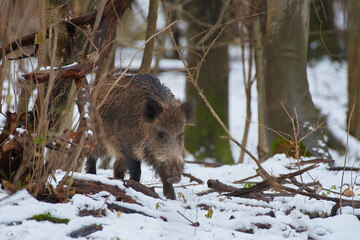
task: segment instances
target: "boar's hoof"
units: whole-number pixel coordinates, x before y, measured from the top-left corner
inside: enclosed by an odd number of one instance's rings
[[[164,195],[167,199],[176,200],[176,197],[174,189],[172,184],[165,182],[163,182],[163,193]]]

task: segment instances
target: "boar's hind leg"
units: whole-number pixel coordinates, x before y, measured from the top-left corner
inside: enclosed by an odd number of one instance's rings
[[[86,173],[96,174],[96,164],[98,159],[101,158],[108,156],[108,153],[102,144],[95,144],[93,141],[94,141],[92,138],[91,143],[95,145],[95,147],[93,151],[88,155],[88,158],[86,164]]]
[[[86,163],[86,173],[95,174],[96,174],[96,166],[97,158],[95,156],[91,155],[88,158],[87,162]]]
[[[163,192],[164,196],[168,199],[175,200],[176,198],[176,197],[173,185],[167,182],[168,177],[166,175],[164,171],[160,171],[158,172],[162,181],[163,185]]]
[[[132,180],[134,180],[138,182],[140,181],[141,173],[141,161],[138,159],[130,158],[126,158],[126,165],[129,171],[131,181]]]
[[[114,174],[114,178],[120,179],[124,179],[125,174],[126,170],[126,165],[125,160],[123,156],[119,156],[115,162],[113,168]]]

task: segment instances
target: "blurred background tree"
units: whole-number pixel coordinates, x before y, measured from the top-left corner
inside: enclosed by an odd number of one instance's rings
[[[217,38],[224,25],[229,19],[230,1],[206,0],[196,0],[188,3],[185,7],[189,14],[187,18],[188,24],[187,36],[188,40],[188,55],[187,57],[188,67],[197,71],[192,75],[196,76],[197,82],[201,88],[216,112],[226,125],[229,117],[228,105],[229,57],[226,30]],[[185,137],[186,148],[198,159],[212,158],[221,163],[230,164],[234,162],[231,151],[229,141],[219,137],[226,135],[224,131],[209,111],[192,85],[188,83],[186,85],[186,94],[188,99],[193,98],[196,100],[196,128],[192,128],[187,130]],[[206,51],[208,51],[203,62],[201,59]],[[200,62],[201,62],[200,68],[197,68]],[[208,48],[212,45],[210,51]]]
[[[309,34],[310,1],[284,0],[269,0],[267,3],[267,20],[263,60],[264,66],[264,124],[267,128],[266,135],[270,154],[282,153],[299,158],[302,155],[309,155],[322,157],[326,158],[330,157],[324,138],[324,131],[319,125],[319,117],[317,113],[310,94],[307,78],[307,54]]]
[[[359,45],[360,35],[360,1],[354,0],[350,0],[349,11],[349,32],[347,64],[348,64],[348,105],[347,118],[349,131],[351,135],[360,141],[360,69],[359,65],[360,61],[360,49]]]

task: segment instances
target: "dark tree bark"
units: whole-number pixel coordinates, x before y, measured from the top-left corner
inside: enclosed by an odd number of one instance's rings
[[[302,1],[292,0],[268,0],[268,6],[267,25],[266,30],[264,52],[264,118],[265,126],[275,131],[266,130],[266,135],[269,149],[272,155],[276,153],[284,153],[295,156],[294,149],[284,138],[291,140],[295,140],[294,128],[299,130],[298,140],[305,136],[313,130],[315,131],[298,143],[302,154],[309,154],[326,158],[330,157],[324,139],[324,135],[321,128],[317,129],[319,117],[316,112],[309,90],[306,73],[307,61],[307,53],[309,29],[309,0]],[[294,124],[286,112],[294,119]],[[280,137],[278,133],[283,133],[283,137]],[[295,112],[297,113],[298,121],[295,121],[297,119]]]
[[[360,70],[359,66],[360,58],[360,50],[359,46],[360,34],[360,1],[355,0],[351,0],[349,10],[349,20],[350,26],[348,48],[348,99],[348,108],[347,117],[350,122],[348,126],[351,135],[360,141],[360,76]],[[351,112],[353,108],[354,104],[355,106],[350,120],[350,117]]]
[[[192,85],[187,83],[186,86],[186,92],[187,98],[196,98],[196,128],[188,129],[185,135],[186,148],[199,159],[210,158],[214,158],[218,162],[229,164],[234,163],[231,152],[229,140],[219,138],[227,134],[225,132],[209,111]],[[193,40],[189,44],[196,47],[190,48],[187,60],[189,68],[196,68],[208,46],[212,43],[219,33],[222,27],[217,23],[220,17],[224,18],[219,23],[226,22],[228,10],[222,17],[220,13],[224,5],[224,1],[210,0],[197,0],[191,2],[187,7],[192,15],[193,19],[188,19],[189,23],[188,38]],[[229,68],[229,55],[227,46],[216,46],[215,43],[208,53],[197,74],[193,75],[198,77],[197,79],[198,85],[202,88],[205,95],[216,112],[226,125],[228,122],[228,90]],[[220,43],[225,39],[224,32],[215,42]]]

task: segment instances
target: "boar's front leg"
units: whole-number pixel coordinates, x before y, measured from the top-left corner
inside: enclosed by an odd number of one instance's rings
[[[163,185],[163,193],[164,195],[167,199],[176,200],[176,197],[173,185],[170,183],[168,183],[168,177],[164,170],[159,168],[158,173],[162,181]]]
[[[139,159],[133,158],[126,158],[126,165],[129,171],[130,176],[130,180],[134,180],[138,182],[140,181],[141,173],[141,161]]]

